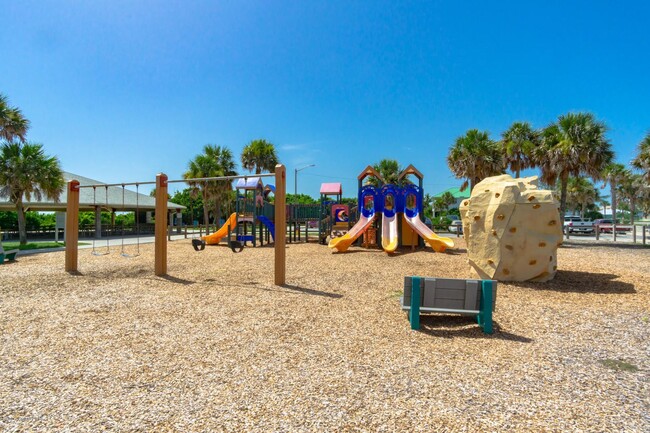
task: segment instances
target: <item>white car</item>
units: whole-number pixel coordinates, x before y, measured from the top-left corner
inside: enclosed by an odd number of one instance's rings
[[[463,233],[462,222],[461,220],[455,220],[451,222],[451,223],[448,227],[449,232],[462,234]]]

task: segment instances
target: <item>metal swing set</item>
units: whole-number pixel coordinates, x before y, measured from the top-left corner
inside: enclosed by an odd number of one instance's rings
[[[140,182],[132,184],[136,186],[136,207],[135,214],[136,244],[136,252],[131,254],[127,253],[125,246],[125,233],[124,224],[122,224],[121,231],[121,241],[120,256],[127,258],[132,258],[140,255],[140,237],[139,214],[140,207],[139,204],[139,188]],[[93,187],[93,208],[97,209],[97,186],[103,186],[105,190],[105,205],[108,206],[108,190],[110,186],[121,186],[122,190],[122,210],[126,209],[125,202],[125,198],[126,184],[119,184],[113,185],[106,184],[102,185],[96,185],[81,186],[79,187]],[[100,251],[98,245],[97,235],[95,232],[92,242],[92,249],[91,254],[94,256],[103,256],[111,253],[110,246],[110,241],[108,237],[106,237],[105,251]],[[100,213],[100,222],[99,220],[100,235],[101,237],[101,211]],[[95,223],[97,228],[97,220]]]
[[[168,211],[168,183],[185,183],[194,181],[221,180],[232,180],[251,176],[231,176],[174,180],[169,180],[165,174],[159,172],[155,182],[122,183],[116,184],[80,185],[79,181],[74,179],[68,182],[67,193],[66,225],[69,229],[65,232],[66,247],[65,256],[65,271],[71,273],[78,272],[79,199],[81,188],[94,187],[94,203],[96,207],[96,187],[106,187],[105,193],[108,198],[108,186],[114,186],[139,185],[154,184],[156,189],[155,202],[155,214],[159,217],[155,218],[154,269],[155,276],[167,276],[167,220],[166,216]],[[274,284],[279,285],[284,285],[286,280],[286,213],[285,209],[286,197],[286,169],[284,165],[278,164],[275,168],[275,173],[258,175],[258,177],[275,177],[276,188],[275,205],[275,226],[283,228],[276,231],[274,250]]]

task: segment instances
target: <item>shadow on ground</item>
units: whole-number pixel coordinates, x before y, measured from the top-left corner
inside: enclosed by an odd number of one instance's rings
[[[161,278],[170,282],[177,284],[187,285],[191,285],[195,283],[195,281],[193,281],[176,277],[175,277],[168,275],[164,275],[159,278]]]
[[[481,329],[476,322],[475,317],[471,316],[426,315],[421,315],[420,320],[420,332],[436,337],[445,338],[465,338],[496,339],[505,340],[523,343],[531,343],[533,340],[527,337],[515,334],[501,330],[497,322],[493,322],[494,334],[485,334]]]
[[[558,270],[554,279],[550,281],[541,283],[537,282],[510,282],[504,283],[513,286],[538,290],[542,290],[571,293],[614,294],[632,294],[637,293],[633,284],[617,280],[621,276],[613,274],[584,272],[578,271]]]
[[[320,296],[338,299],[342,298],[344,295],[340,294],[328,292],[312,289],[301,287],[300,286],[284,284],[279,287],[281,287],[304,294]]]

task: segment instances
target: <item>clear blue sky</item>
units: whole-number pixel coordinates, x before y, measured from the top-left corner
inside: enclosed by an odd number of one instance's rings
[[[0,0],[3,19],[0,28],[0,90],[31,119],[30,141],[43,143],[47,151],[60,157],[65,170],[108,182],[152,180],[160,170],[177,179],[206,142],[230,147],[239,160],[242,147],[253,138],[265,138],[278,146],[280,159],[287,167],[289,192],[293,192],[293,169],[315,163],[299,173],[299,191],[317,196],[320,182],[342,181],[345,196],[356,196],[356,176],[365,166],[385,158],[397,158],[403,166],[412,163],[425,174],[425,192],[435,193],[460,184],[447,169],[445,159],[453,140],[470,128],[487,129],[494,139],[515,120],[527,120],[542,127],[567,111],[588,110],[607,123],[619,162],[628,163],[644,134],[650,129],[650,34],[648,30],[650,2],[568,1],[519,2],[273,1],[16,1]]]

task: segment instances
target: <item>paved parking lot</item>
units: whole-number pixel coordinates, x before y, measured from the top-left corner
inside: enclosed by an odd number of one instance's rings
[[[573,241],[611,242],[632,243],[634,242],[634,238],[633,234],[630,230],[629,232],[619,233],[616,234],[616,240],[614,240],[614,235],[610,233],[600,233],[597,241],[595,234],[591,234],[571,233],[568,238]],[[643,244],[643,233],[641,227],[636,227],[636,244]],[[650,245],[650,232],[646,227],[646,244]],[[567,239],[566,235],[564,239]]]

